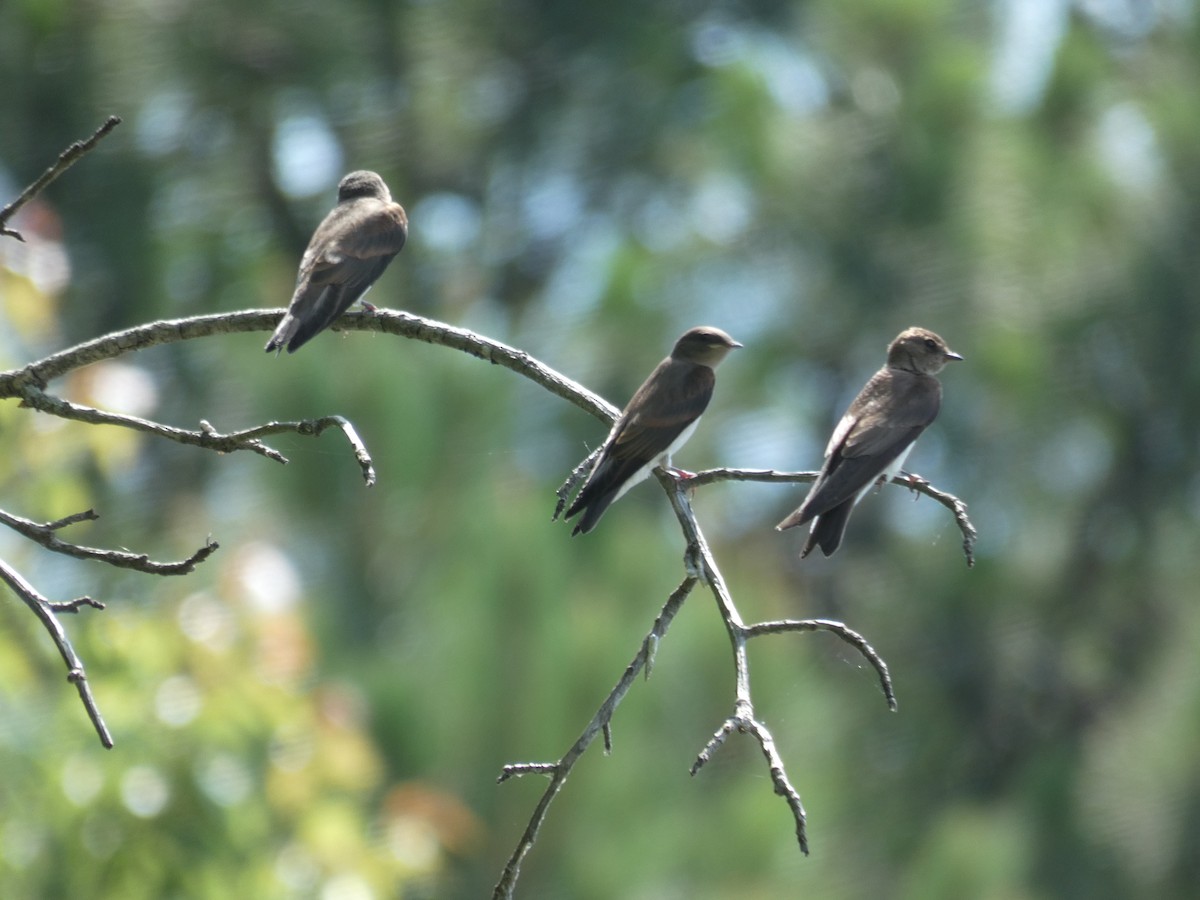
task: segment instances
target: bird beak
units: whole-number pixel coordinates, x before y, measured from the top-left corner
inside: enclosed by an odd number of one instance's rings
[[[948,350],[945,354],[945,358],[949,361],[961,361],[965,358],[963,356],[955,352]]]
[[[730,349],[735,349],[742,348],[744,345],[740,342],[733,340],[730,346]]]

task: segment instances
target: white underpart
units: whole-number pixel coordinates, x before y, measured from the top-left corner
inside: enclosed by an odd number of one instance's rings
[[[877,478],[861,489],[855,499],[855,505],[882,480],[886,483],[896,476],[901,470],[905,461],[915,445],[915,440],[886,468],[880,474]]]
[[[691,422],[665,450],[636,472],[621,486],[613,500],[614,504],[618,500],[629,490],[646,479],[654,468],[658,466],[669,468],[671,464],[671,456],[691,437],[699,423],[700,417]]]

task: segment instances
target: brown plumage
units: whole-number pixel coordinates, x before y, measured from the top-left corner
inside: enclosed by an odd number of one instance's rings
[[[285,346],[290,354],[330,325],[355,302],[361,299],[404,245],[407,234],[407,217],[400,204],[393,202],[389,190],[379,175],[368,170],[348,173],[339,183],[337,204],[316,229],[300,264],[295,290],[288,309],[265,348],[269,353]]]
[[[802,559],[818,546],[827,557],[839,547],[853,507],[876,483],[896,476],[921,432],[934,420],[940,408],[941,384],[935,376],[951,360],[961,360],[936,333],[915,326],[902,332],[888,347],[886,365],[873,375],[845,412],[827,446],[823,467],[802,504],[775,527],[780,531],[814,521],[801,555]]]
[[[587,480],[566,513],[565,519],[584,513],[571,534],[587,533],[594,527],[609,506],[632,487],[646,478],[656,466],[670,467],[670,456],[690,437],[711,398],[715,383],[715,368],[731,350],[743,346],[720,329],[704,326],[691,329],[679,338],[669,356],[660,363],[633,396],[613,427]]]

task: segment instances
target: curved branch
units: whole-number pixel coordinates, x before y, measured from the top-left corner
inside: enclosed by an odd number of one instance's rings
[[[697,478],[682,479],[659,468],[654,473],[667,493],[688,545],[684,561],[686,577],[669,599],[624,674],[567,753],[555,763],[515,763],[504,766],[497,782],[528,774],[548,775],[550,779],[492,894],[495,899],[513,897],[522,862],[534,844],[552,802],[565,783],[573,767],[598,734],[606,735],[606,752],[611,749],[609,731],[615,710],[641,670],[649,674],[656,648],[686,596],[701,581],[709,585],[730,638],[735,666],[735,709],[701,751],[690,770],[694,776],[733,731],[752,734],[764,755],[776,793],[784,797],[792,814],[800,850],[807,855],[806,815],[801,798],[788,775],[769,728],[755,716],[750,684],[747,644],[752,637],[791,631],[828,630],[858,650],[876,670],[890,708],[896,709],[895,697],[886,663],[862,635],[834,620],[783,620],[746,625],[740,616],[687,498]],[[580,464],[557,493],[556,519],[573,484],[587,467],[591,457]],[[708,473],[708,481],[721,480]],[[774,480],[798,480],[791,476]],[[741,470],[721,470],[729,474]]]
[[[916,494],[929,497],[947,509],[953,514],[963,538],[962,546],[968,567],[973,567],[975,563],[974,549],[978,534],[969,517],[967,504],[954,495],[936,488],[927,480],[918,475],[902,472],[889,482],[907,488]],[[775,483],[812,483],[818,476],[820,472],[790,472],[766,469],[715,468],[696,473],[689,483],[697,487],[724,481],[741,481]]]
[[[52,602],[39,593],[14,569],[0,559],[0,577],[35,614],[49,633],[68,669],[68,680],[75,685],[87,713],[104,747],[110,750],[114,745],[113,738],[97,706],[89,684],[83,664],[70,642],[62,625],[57,616],[59,612],[78,612],[81,607],[88,606],[98,609],[104,609],[104,605],[88,597],[63,602]]]
[[[19,369],[0,372],[0,398],[15,397],[24,399],[30,384],[43,390],[51,380],[84,366],[148,348],[212,335],[272,330],[284,313],[283,309],[247,310],[152,322],[102,336],[53,354]],[[378,331],[455,349],[520,374],[554,394],[602,420],[611,422],[619,411],[601,397],[521,350],[481,336],[471,331],[401,311],[378,309],[373,312],[345,313],[330,329],[334,331]]]
[[[79,545],[64,541],[56,535],[62,527],[82,521],[99,519],[99,515],[90,509],[53,522],[38,523],[0,509],[0,523],[8,527],[48,550],[77,558],[98,560],[118,568],[132,569],[140,572],[167,576],[188,574],[194,571],[196,566],[209,558],[219,547],[218,543],[210,539],[187,559],[171,562],[155,562],[145,554],[137,554],[126,551],[108,550]]]
[[[758,623],[745,627],[745,637],[749,639],[763,635],[790,632],[803,632],[823,630],[833,633],[858,651],[876,671],[880,682],[880,686],[890,709],[894,712],[898,708],[893,686],[887,664],[869,642],[860,634],[839,621],[826,619],[806,619],[802,620],[781,620]]]
[[[225,453],[247,449],[284,464],[288,461],[284,455],[257,439],[267,435],[289,433],[318,436],[331,425],[337,425],[352,445],[368,486],[376,481],[370,453],[350,422],[341,415],[296,422],[273,422],[223,435],[203,420],[199,430],[183,429],[129,415],[113,413],[71,402],[45,392],[49,382],[80,368],[154,346],[222,334],[272,330],[285,310],[274,310],[249,310],[158,321],[105,335],[55,353],[22,368],[0,372],[0,399],[19,398],[23,406],[67,419],[123,427],[186,444]],[[343,315],[332,330],[381,331],[455,349],[516,372],[607,423],[614,420],[619,411],[602,398],[523,351],[463,329],[400,311],[379,310]]]

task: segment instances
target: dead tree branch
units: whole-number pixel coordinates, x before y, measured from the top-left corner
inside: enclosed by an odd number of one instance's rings
[[[63,612],[77,613],[84,605],[103,610],[104,605],[88,597],[62,602],[52,602],[42,595],[14,569],[0,559],[0,577],[12,590],[35,614],[49,633],[67,667],[67,680],[75,685],[87,713],[104,747],[110,750],[114,745],[111,734],[97,706],[89,684],[83,664],[70,642],[57,614]]]
[[[656,648],[686,598],[701,581],[709,586],[730,639],[735,668],[735,709],[701,751],[690,770],[694,776],[733,732],[748,733],[759,743],[776,793],[784,797],[792,814],[800,850],[807,855],[806,816],[801,797],[791,781],[770,730],[755,714],[751,689],[747,645],[750,638],[794,631],[829,631],[859,651],[876,670],[889,709],[896,709],[895,695],[886,663],[865,638],[838,621],[818,619],[774,621],[745,625],[690,505],[689,495],[697,483],[713,483],[722,477],[680,479],[658,468],[654,471],[670,500],[686,541],[684,580],[667,601],[631,663],[573,745],[557,762],[515,763],[504,766],[497,781],[530,774],[548,775],[550,779],[493,891],[494,900],[513,897],[522,863],[535,842],[552,802],[562,788],[574,766],[599,733],[606,736],[606,752],[611,750],[610,732],[612,716],[641,670],[649,674]],[[585,476],[595,453],[577,467],[557,491],[558,501],[554,517],[559,515],[573,486]],[[804,480],[805,472],[798,477],[773,479],[781,481]],[[719,470],[730,473],[744,470]]]
[[[599,735],[607,752],[612,750],[612,718],[640,672],[649,674],[657,647],[695,586],[707,583],[729,637],[734,669],[733,710],[698,754],[690,770],[695,775],[734,731],[753,736],[765,758],[774,789],[788,803],[801,852],[808,853],[805,809],[768,728],[755,714],[747,649],[752,638],[798,631],[828,631],[856,649],[875,670],[890,709],[897,705],[886,663],[863,636],[839,622],[820,619],[745,623],[692,510],[689,497],[695,488],[724,480],[794,482],[812,481],[816,473],[789,473],[766,470],[713,469],[686,480],[656,469],[678,520],[685,543],[684,577],[665,603],[630,663],[575,742],[557,762],[512,763],[504,767],[497,781],[532,774],[548,775],[549,781],[495,887],[495,898],[512,897],[523,861],[534,844],[551,806],[578,761]],[[224,435],[203,419],[196,431],[80,405],[48,393],[49,382],[79,368],[147,348],[214,335],[274,329],[284,310],[249,310],[148,323],[93,339],[0,375],[0,399],[18,399],[23,407],[84,423],[112,425],[219,452],[248,450],[283,463],[286,457],[262,443],[261,438],[285,432],[316,436],[335,424],[351,444],[368,486],[376,481],[372,459],[351,423],[339,415],[297,422],[272,422]],[[343,316],[332,329],[381,332],[458,350],[512,371],[610,424],[619,411],[595,394],[524,352],[466,330],[403,312],[380,310]],[[61,540],[56,532],[72,524],[97,517],[89,510],[53,522],[39,523],[0,511],[0,522],[52,551],[155,574],[180,574],[190,571],[218,548],[211,540],[186,560],[159,564],[140,554],[86,547]],[[112,747],[112,738],[94,701],[81,660],[73,649],[57,616],[86,607],[104,608],[90,597],[58,602],[48,600],[2,560],[0,578],[34,611],[55,642],[104,747]],[[5,223],[23,205],[120,123],[113,117],[87,141],[70,146],[45,174],[0,213],[0,233],[22,238]],[[972,564],[975,535],[964,503],[912,475],[895,480],[951,509],[962,533],[968,564]],[[558,493],[557,518],[570,492],[593,464],[595,453],[572,473]]]
[[[499,779],[535,773],[549,775],[551,780],[495,888],[495,897],[512,896],[522,862],[535,841],[553,799],[562,788],[575,763],[599,733],[611,747],[611,718],[639,672],[649,670],[654,650],[686,596],[699,581],[709,584],[731,641],[735,671],[735,709],[696,758],[692,770],[695,774],[733,731],[753,735],[763,752],[776,792],[785,798],[792,812],[801,849],[807,853],[804,808],[766,726],[755,715],[751,693],[746,643],[753,637],[790,631],[827,630],[854,646],[876,670],[888,702],[894,709],[895,699],[885,663],[864,638],[841,623],[820,619],[744,624],[687,500],[690,490],[719,481],[732,480],[792,483],[811,481],[816,473],[714,468],[680,484],[668,473],[657,473],[676,511],[687,546],[687,577],[663,609],[627,670],[570,750],[557,763],[523,763],[506,766]],[[348,421],[336,416],[301,422],[275,422],[223,435],[204,421],[196,432],[81,406],[46,393],[48,382],[78,368],[154,346],[213,335],[274,329],[283,310],[249,310],[150,323],[87,341],[16,370],[0,372],[0,398],[17,397],[29,408],[82,421],[115,425],[222,452],[246,449],[286,462],[282,455],[259,442],[261,437],[284,432],[316,435],[336,423],[354,447],[368,485],[375,479],[369,455]],[[456,349],[515,372],[609,424],[619,412],[611,404],[522,351],[466,330],[403,312],[382,310],[344,316],[334,330],[378,331]],[[940,502],[954,513],[962,533],[969,563],[975,533],[961,500],[906,475],[896,481]],[[586,460],[559,491],[559,507],[587,470]]]
[[[892,479],[891,483],[908,488],[916,494],[929,497],[943,506],[951,512],[961,533],[963,550],[968,567],[973,567],[975,562],[974,549],[977,538],[977,531],[969,517],[967,504],[956,496],[938,489],[920,476],[902,472]],[[697,487],[722,481],[746,481],[772,483],[810,483],[816,479],[818,472],[784,472],[768,469],[715,468],[697,473],[691,484]]]
[[[47,392],[48,383],[82,367],[152,347],[203,337],[247,331],[273,330],[284,310],[253,310],[153,322],[103,336],[63,350],[18,369],[0,372],[0,399],[18,399],[23,407],[71,420],[126,428],[184,444],[224,453],[245,449],[285,464],[286,457],[260,439],[285,432],[316,437],[335,425],[350,443],[366,484],[371,487],[377,480],[372,458],[352,423],[338,414],[303,421],[272,422],[224,434],[202,419],[197,429],[184,429],[138,417],[101,410],[70,401]],[[381,311],[343,317],[336,330],[376,330],[453,348],[517,372],[602,419],[614,417],[617,411],[596,395],[519,350],[465,330],[400,312]],[[78,558],[95,559],[116,566],[159,575],[186,574],[216,551],[218,544],[211,540],[185,560],[166,563],[152,561],[147,555],[88,547],[62,540],[57,533],[68,525],[98,517],[91,509],[54,522],[40,523],[0,510],[0,522],[49,550]],[[6,569],[5,579],[39,616],[65,658],[88,713],[107,748],[113,741],[98,711],[80,662],[54,613],[77,611],[82,605],[103,606],[87,598],[58,605],[42,597],[12,569]],[[607,738],[607,720],[602,727]]]
[[[38,523],[0,509],[0,522],[23,536],[49,550],[76,558],[97,560],[116,567],[164,576],[189,574],[194,571],[197,565],[205,561],[219,548],[219,544],[210,539],[190,556],[182,560],[171,562],[159,562],[152,560],[145,554],[137,554],[120,550],[109,550],[84,546],[65,541],[58,537],[58,531],[67,526],[82,521],[93,521],[100,517],[92,508],[50,523]]]
[[[513,896],[522,862],[534,844],[553,800],[564,785],[575,764],[599,734],[604,733],[606,751],[611,749],[610,730],[612,716],[642,670],[649,671],[656,647],[698,580],[688,575],[670,596],[631,662],[576,741],[556,763],[516,763],[505,765],[497,780],[499,784],[511,778],[531,774],[548,775],[550,780],[512,854],[507,862],[493,893],[496,898]]]
[[[93,150],[99,142],[121,123],[121,117],[109,116],[105,122],[86,140],[74,142],[61,153],[55,163],[50,166],[15,199],[0,210],[0,235],[8,236],[24,242],[24,237],[17,231],[7,227],[7,223],[19,210],[82,157]]]

